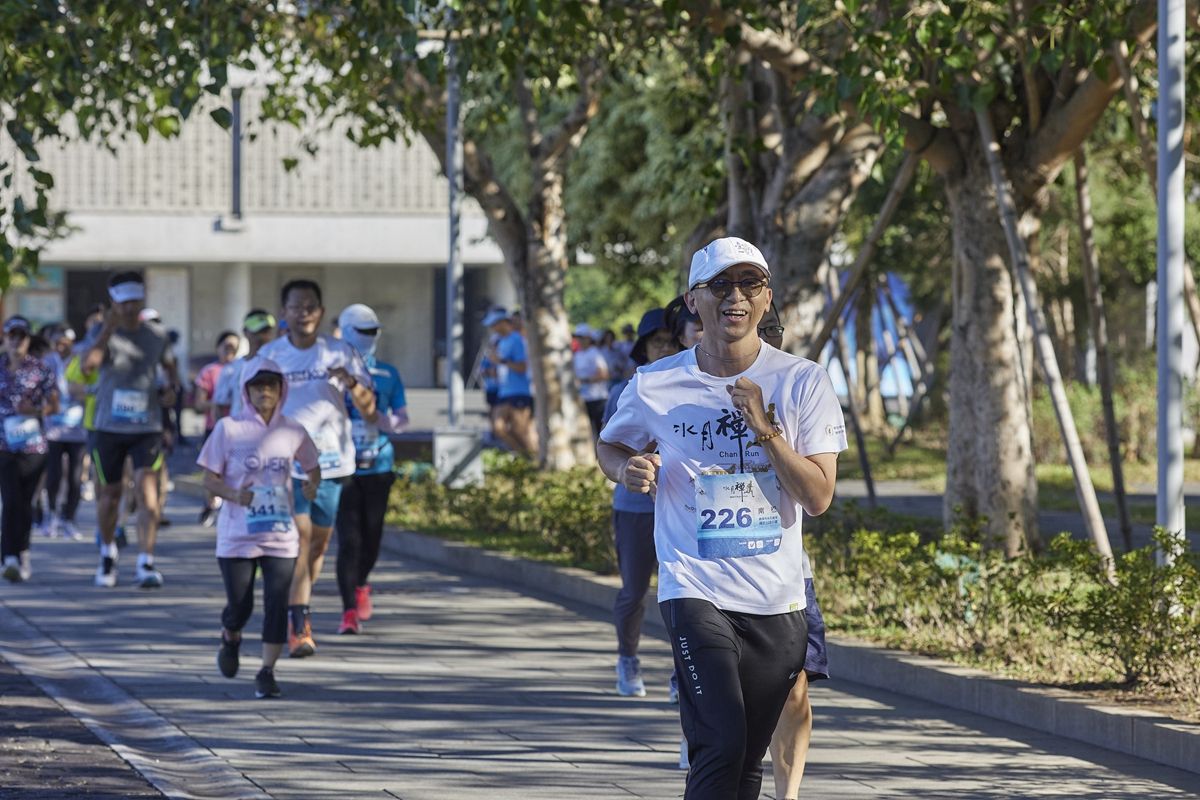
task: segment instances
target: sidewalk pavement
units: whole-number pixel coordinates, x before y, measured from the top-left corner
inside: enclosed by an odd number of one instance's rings
[[[214,663],[223,595],[212,549],[214,533],[191,525],[199,506],[188,498],[176,497],[167,512],[176,522],[160,536],[159,561],[167,586],[153,593],[132,589],[133,548],[121,558],[122,585],[107,591],[91,586],[96,551],[90,542],[36,539],[33,581],[0,587],[0,653],[169,797],[392,798],[435,800],[483,792],[491,799],[681,797],[684,774],[676,768],[679,737],[677,709],[664,700],[670,653],[662,641],[647,637],[641,654],[651,692],[645,700],[620,698],[613,691],[614,636],[609,621],[584,608],[564,607],[516,589],[386,554],[374,575],[376,613],[360,637],[334,636],[340,610],[329,563],[313,597],[319,654],[311,660],[282,660],[277,671],[285,696],[275,701],[254,700],[252,688],[259,616],[247,628],[242,671],[234,681],[221,678]],[[817,728],[803,795],[812,798],[988,798],[1015,797],[1146,798],[1200,796],[1200,776],[837,679],[813,688]],[[60,776],[20,769],[24,749],[43,739],[50,749],[66,750],[55,732],[27,734],[21,723],[0,736],[0,797],[81,796]],[[111,756],[93,748],[73,774],[98,775],[112,766]],[[5,690],[5,724],[31,713]],[[115,789],[105,797],[144,796]],[[762,796],[772,797],[769,767]]]

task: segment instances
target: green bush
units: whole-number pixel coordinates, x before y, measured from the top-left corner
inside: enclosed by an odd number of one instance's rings
[[[455,490],[440,485],[431,472],[423,475],[400,474],[390,500],[389,523],[403,528],[434,533],[458,533],[484,537],[488,542],[525,555],[562,555],[561,561],[606,573],[616,569],[611,528],[611,486],[597,470],[583,467],[561,472],[542,472],[524,458],[485,452],[485,479],[483,485]]]
[[[1023,605],[1030,614],[1043,616],[1049,626],[1079,640],[1094,657],[1118,672],[1126,683],[1151,682],[1172,685],[1180,682],[1182,665],[1194,663],[1200,655],[1200,558],[1195,553],[1181,552],[1168,567],[1156,564],[1156,547],[1149,546],[1115,557],[1116,586],[1110,583],[1102,563],[1085,542],[1071,539],[1066,533],[1053,540],[1047,556],[1035,562],[1035,569],[1059,578],[1045,581],[1039,593],[1025,598]],[[1158,548],[1172,547],[1171,539],[1159,527],[1153,537]]]
[[[1058,536],[1044,555],[1007,559],[998,551],[982,549],[977,531],[959,528],[942,534],[899,529],[874,530],[863,525],[864,513],[850,505],[831,510],[806,532],[806,545],[813,561],[821,604],[832,629],[846,631],[904,649],[944,656],[1042,681],[1150,685],[1189,702],[1195,702],[1200,662],[1200,555],[1182,552],[1170,567],[1157,567],[1153,545],[1119,557],[1115,563],[1117,585],[1109,584],[1104,566],[1087,542]],[[1155,540],[1161,547],[1169,543],[1159,532]]]

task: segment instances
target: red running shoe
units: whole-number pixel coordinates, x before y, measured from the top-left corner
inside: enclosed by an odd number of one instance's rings
[[[353,609],[344,611],[341,624],[338,629],[338,634],[358,634],[362,631],[357,610]]]
[[[371,618],[373,611],[373,607],[371,599],[371,586],[368,584],[356,588],[355,593],[358,619],[365,622]]]

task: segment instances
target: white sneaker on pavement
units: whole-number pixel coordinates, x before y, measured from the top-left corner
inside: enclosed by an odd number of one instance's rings
[[[136,582],[139,587],[145,589],[161,588],[163,584],[163,577],[161,573],[155,569],[152,558],[145,553],[139,554],[136,570]]]
[[[114,545],[107,556],[103,548],[101,550],[100,562],[97,568],[94,581],[96,586],[100,587],[111,588],[117,586],[117,550]]]
[[[617,679],[616,688],[619,694],[623,696],[645,697],[646,693],[645,684],[640,672],[640,662],[636,656],[619,656],[616,668]]]
[[[19,576],[21,581],[28,581],[32,577],[31,558],[31,551],[27,549],[20,552],[19,559]]]
[[[82,532],[77,529],[72,521],[68,520],[64,520],[62,523],[62,535],[67,538],[73,541],[79,541],[84,538]]]

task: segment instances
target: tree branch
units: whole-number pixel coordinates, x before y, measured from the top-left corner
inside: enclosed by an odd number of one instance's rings
[[[545,163],[556,161],[570,149],[577,145],[579,135],[599,111],[599,85],[605,74],[604,68],[597,59],[588,59],[576,70],[579,86],[577,99],[571,110],[562,121],[542,137],[534,153],[535,161]]]
[[[1045,117],[1041,129],[1032,137],[1026,150],[1024,159],[1027,169],[1018,170],[1019,184],[1015,187],[1023,198],[1031,198],[1056,175],[1086,139],[1113,98],[1121,90],[1122,78],[1118,66],[1111,58],[1101,63],[1081,81],[1061,105],[1053,108]],[[1149,40],[1156,31],[1155,3],[1142,0],[1135,12],[1131,29],[1135,41],[1140,45]]]

